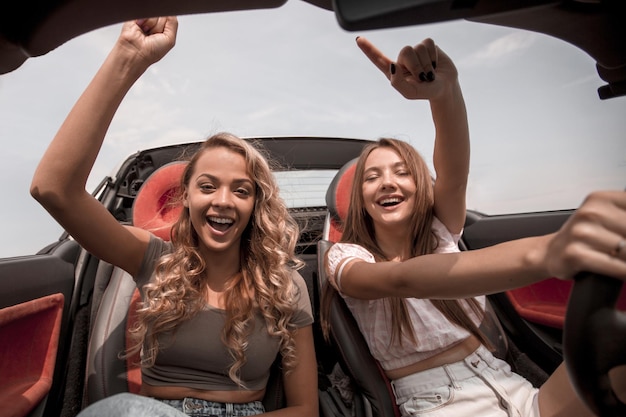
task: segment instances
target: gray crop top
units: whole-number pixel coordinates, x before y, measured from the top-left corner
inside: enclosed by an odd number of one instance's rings
[[[239,386],[229,378],[228,372],[232,359],[228,350],[221,341],[221,333],[225,315],[223,310],[207,305],[206,309],[197,314],[194,318],[181,324],[173,335],[164,335],[159,337],[161,346],[154,365],[142,368],[142,381],[150,385],[157,386],[180,386],[203,390],[240,390]],[[279,349],[279,338],[269,336],[262,316],[257,312],[254,327],[248,340],[247,362],[240,370],[240,377],[247,390],[264,390],[269,378],[270,368],[277,356]],[[135,280],[143,298],[142,287],[152,278],[156,262],[163,254],[171,251],[172,244],[152,235],[139,272]],[[292,276],[300,294],[296,298],[297,306],[291,324],[297,328],[312,324],[313,320],[311,306],[305,281],[295,270]]]

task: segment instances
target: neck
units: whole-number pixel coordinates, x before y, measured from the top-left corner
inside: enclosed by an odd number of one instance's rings
[[[239,248],[237,247],[232,250],[217,252],[202,251],[202,256],[204,257],[206,265],[205,270],[205,278],[208,286],[215,291],[221,291],[228,281],[232,279],[235,275],[241,271],[241,262]]]
[[[379,247],[388,260],[399,261],[405,260],[411,257],[411,240],[406,228],[399,228],[377,227],[375,229],[375,238]]]

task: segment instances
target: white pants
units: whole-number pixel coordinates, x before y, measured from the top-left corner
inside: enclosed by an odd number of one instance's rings
[[[520,375],[513,373],[507,363],[495,357],[482,345],[462,361],[420,372],[392,381],[392,385],[401,414],[405,416],[445,417],[450,416],[460,417],[464,416],[471,417],[539,417],[537,398],[538,389]]]

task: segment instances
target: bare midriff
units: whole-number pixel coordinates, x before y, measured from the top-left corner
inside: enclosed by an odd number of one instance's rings
[[[385,371],[387,377],[393,380],[401,378],[412,374],[455,362],[461,361],[476,350],[480,346],[480,342],[476,337],[472,335],[461,342],[455,345],[450,348],[424,360],[418,362],[401,368]]]
[[[156,386],[150,385],[143,383],[139,394],[146,396],[161,399],[167,399],[171,400],[175,399],[194,398],[210,401],[224,403],[245,403],[262,400],[266,390],[250,391],[245,391],[241,390],[233,391],[216,391],[202,390],[184,387],[166,386]]]

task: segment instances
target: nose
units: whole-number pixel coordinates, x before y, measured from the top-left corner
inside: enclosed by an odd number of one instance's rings
[[[231,190],[227,187],[220,187],[214,194],[213,206],[219,207],[228,208],[233,207],[233,198]]]
[[[386,172],[385,171],[382,175],[381,180],[381,189],[385,190],[390,189],[395,189],[395,182],[393,181],[393,177],[390,173]]]

